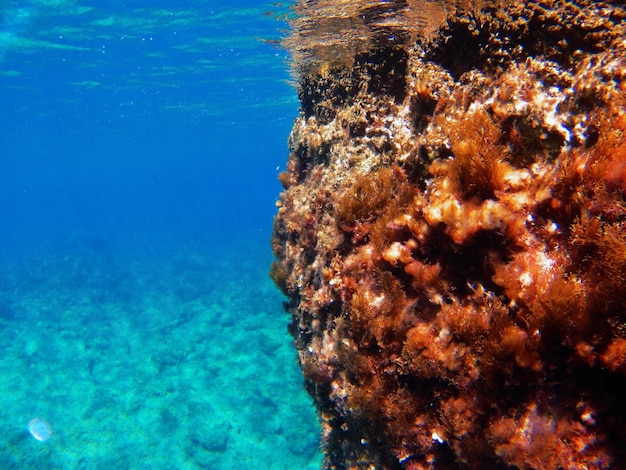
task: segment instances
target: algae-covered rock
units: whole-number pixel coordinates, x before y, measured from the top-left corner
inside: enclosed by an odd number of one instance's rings
[[[626,8],[622,1],[474,1],[299,1],[286,46],[292,53],[294,74],[302,106],[290,138],[290,154],[274,226],[272,276],[284,293],[306,386],[319,410],[326,469],[508,469],[626,468]]]

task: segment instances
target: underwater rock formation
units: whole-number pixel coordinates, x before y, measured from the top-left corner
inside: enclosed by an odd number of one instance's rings
[[[556,0],[470,2],[303,0],[297,4],[292,34],[284,41],[293,56],[301,110],[292,130],[287,170],[279,175],[283,187],[274,224],[272,277],[284,293],[306,386],[318,409],[323,438],[324,469],[590,469],[626,467],[626,8],[622,1]]]

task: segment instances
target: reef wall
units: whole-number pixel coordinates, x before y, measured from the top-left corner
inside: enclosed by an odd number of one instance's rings
[[[296,5],[292,34],[284,41],[293,56],[301,110],[292,130],[287,170],[279,175],[283,187],[274,224],[272,277],[284,293],[306,386],[319,411],[326,469],[573,469],[626,468],[626,8],[622,1],[559,1],[475,2],[397,1],[303,0]]]

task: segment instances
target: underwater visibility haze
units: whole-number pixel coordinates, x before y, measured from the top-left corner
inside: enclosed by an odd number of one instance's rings
[[[287,157],[287,137],[298,107],[282,50],[273,45],[285,25],[276,21],[279,6],[259,1],[154,1],[6,0],[0,6],[0,430],[0,469],[200,468],[320,468],[318,429],[310,397],[305,393],[287,328],[288,317],[281,309],[282,296],[268,277],[271,224],[280,187],[276,177]]]
[[[622,0],[299,0],[286,3],[197,1],[4,0],[0,10],[0,469],[366,469],[626,468],[626,41],[626,7]]]

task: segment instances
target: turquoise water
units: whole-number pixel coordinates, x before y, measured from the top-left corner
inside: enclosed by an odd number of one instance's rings
[[[0,469],[185,469],[210,468],[319,469],[319,433],[312,402],[304,390],[279,293],[268,278],[271,226],[279,185],[276,179],[287,158],[286,141],[298,104],[287,70],[285,53],[271,44],[286,26],[275,19],[286,7],[248,0],[231,4],[209,0],[153,1],[7,0],[0,5],[0,421]],[[38,418],[51,426],[50,438],[39,441],[29,431],[29,423]]]

